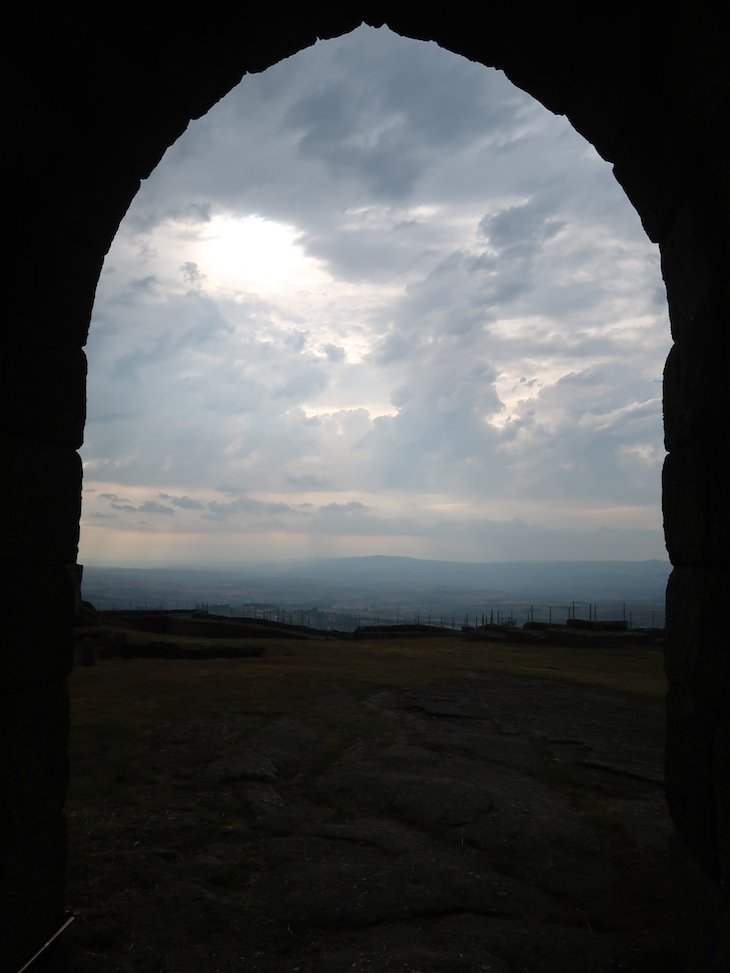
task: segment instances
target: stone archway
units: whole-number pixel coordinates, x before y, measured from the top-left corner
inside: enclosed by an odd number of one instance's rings
[[[6,224],[12,236],[0,381],[6,473],[1,484],[4,504],[2,681],[4,730],[3,874],[0,907],[4,928],[2,969],[15,970],[59,926],[63,909],[66,686],[71,654],[81,474],[77,451],[83,436],[85,361],[82,349],[103,257],[138,186],[193,117],[201,116],[248,72],[261,70],[319,39],[346,33],[363,21],[439,45],[497,68],[553,111],[564,114],[610,163],[651,239],[660,244],[674,343],[666,368],[664,509],[667,546],[674,569],[668,588],[667,798],[677,832],[673,850],[680,936],[687,969],[720,970],[730,965],[728,878],[730,868],[730,661],[724,645],[722,612],[730,580],[724,557],[728,532],[723,416],[728,312],[726,126],[730,78],[726,57],[729,21],[703,3],[673,5],[659,22],[648,8],[583,8],[579,15],[530,4],[491,11],[488,26],[479,28],[464,14],[402,12],[364,3],[335,14],[204,14],[193,23],[166,23],[162,13],[114,24],[99,13],[16,14],[5,33],[21,59],[5,65],[6,119],[12,130],[5,158]]]

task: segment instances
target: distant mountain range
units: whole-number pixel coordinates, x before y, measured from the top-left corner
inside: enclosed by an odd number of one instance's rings
[[[630,600],[663,597],[671,567],[668,562],[658,560],[642,561],[548,561],[474,563],[416,559],[407,557],[369,556],[312,560],[305,563],[280,566],[273,571],[268,567],[269,577],[318,579],[332,584],[376,588],[393,585],[422,587],[433,586],[485,591],[495,594],[525,597],[530,595],[560,599],[571,597],[583,600],[624,599]]]

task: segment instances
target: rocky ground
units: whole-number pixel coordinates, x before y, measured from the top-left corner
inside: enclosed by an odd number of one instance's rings
[[[64,946],[37,969],[137,973],[157,971],[228,973],[386,973],[619,973],[674,969],[668,924],[656,920],[665,906],[667,845],[670,831],[662,791],[663,704],[533,677],[481,672],[459,682],[398,687],[350,704],[384,729],[377,737],[351,738],[345,750],[304,720],[281,714],[242,734],[234,712],[200,720],[172,720],[157,727],[152,741],[156,775],[185,782],[177,800],[115,838],[108,855],[109,868],[123,866],[152,878],[127,893],[76,908],[77,918],[64,937]],[[208,808],[221,807],[218,824],[192,843],[183,836],[197,833],[198,795],[205,795]]]

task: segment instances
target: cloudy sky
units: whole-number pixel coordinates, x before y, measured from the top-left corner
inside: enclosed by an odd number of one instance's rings
[[[566,123],[510,84],[502,74],[422,43],[364,27],[341,39],[323,42],[242,83],[173,145],[133,202],[104,265],[87,349],[90,366],[80,561],[109,565],[217,564],[326,555],[392,554],[474,561],[541,559],[640,559],[666,556],[660,523],[661,377],[670,331],[657,253],[606,163]]]

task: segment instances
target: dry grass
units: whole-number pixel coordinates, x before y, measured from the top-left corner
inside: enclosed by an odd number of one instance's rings
[[[380,745],[388,736],[380,714],[358,703],[380,691],[417,684],[462,682],[476,673],[499,672],[538,676],[657,701],[666,689],[661,650],[647,647],[565,648],[470,641],[457,637],[319,641],[255,640],[265,648],[261,657],[211,660],[105,659],[92,667],[76,666],[71,677],[71,785],[68,803],[70,845],[69,906],[89,910],[103,902],[108,907],[155,885],[160,854],[173,854],[183,860],[225,830],[227,839],[235,839],[242,852],[217,879],[231,887],[227,894],[236,898],[246,872],[256,868],[256,838],[239,807],[219,790],[201,788],[196,781],[197,768],[235,742],[280,716],[300,720],[327,740],[333,754]],[[187,723],[201,728],[186,761],[164,765],[159,733]],[[206,738],[206,726],[220,726],[228,715],[231,727]]]
[[[647,698],[660,698],[666,690],[661,649],[653,647],[558,647],[480,642],[448,637],[363,640],[288,641],[283,639],[255,640],[266,650],[260,658],[199,660],[107,660],[90,668],[76,666],[71,679],[74,726],[105,724],[116,719],[137,724],[183,715],[216,712],[220,706],[235,703],[255,712],[289,711],[326,695],[329,689],[346,687],[349,692],[362,695],[402,685],[463,678],[473,673],[494,671],[544,677]],[[139,633],[129,633],[129,642],[141,638]]]

